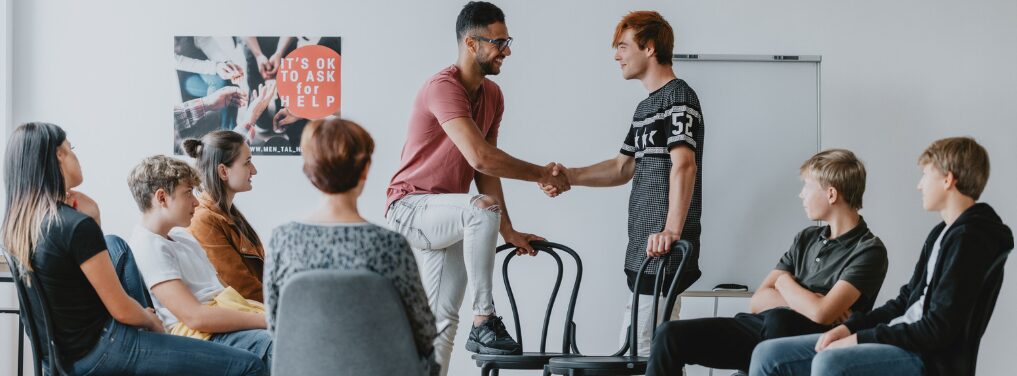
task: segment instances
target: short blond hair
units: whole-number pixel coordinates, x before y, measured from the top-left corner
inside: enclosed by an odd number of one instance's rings
[[[151,200],[153,196],[159,189],[163,189],[168,194],[172,194],[179,184],[188,184],[193,187],[199,186],[200,180],[198,172],[190,165],[182,161],[163,155],[156,155],[144,159],[132,169],[127,182],[136,203],[142,212],[148,211],[152,206]]]
[[[971,137],[953,137],[936,140],[924,150],[918,160],[920,166],[930,165],[936,168],[943,174],[952,173],[956,181],[956,189],[961,193],[973,199],[978,200],[987,183],[990,171],[990,163],[987,151]]]
[[[863,163],[851,151],[844,149],[827,149],[816,154],[804,162],[800,168],[800,174],[807,173],[825,187],[834,187],[843,200],[852,208],[857,210],[862,208],[863,198],[866,182],[866,171]]]

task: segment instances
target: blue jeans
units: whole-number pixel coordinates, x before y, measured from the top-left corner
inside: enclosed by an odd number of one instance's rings
[[[220,344],[233,348],[247,351],[259,357],[265,365],[266,370],[270,370],[273,350],[273,339],[266,329],[252,329],[226,333],[218,333],[213,335],[208,341]]]
[[[183,337],[149,332],[110,320],[94,348],[71,367],[74,374],[81,375],[249,375],[268,375],[269,370],[262,358],[251,351],[224,345],[229,344],[239,345],[255,343],[259,335],[241,332],[231,333],[216,341],[204,341]],[[125,242],[120,237],[108,236],[106,240],[108,249],[121,282],[129,295],[145,304],[144,285]],[[271,343],[262,346],[264,351],[271,353]]]
[[[808,335],[767,340],[756,346],[753,352],[749,376],[780,375],[812,375],[831,376],[872,375],[879,374],[905,376],[909,375],[922,376],[924,367],[921,358],[916,354],[891,345],[881,344],[861,344],[851,347],[824,351],[817,354],[815,346],[821,334]]]

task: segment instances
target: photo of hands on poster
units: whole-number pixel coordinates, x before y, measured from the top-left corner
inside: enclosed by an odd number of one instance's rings
[[[300,134],[308,120],[340,114],[340,95],[341,37],[306,37],[176,36],[174,40],[175,71],[180,95],[179,100],[174,106],[174,154],[182,154],[181,142],[187,138],[198,138],[215,130],[229,130],[245,135],[254,155],[299,155]]]

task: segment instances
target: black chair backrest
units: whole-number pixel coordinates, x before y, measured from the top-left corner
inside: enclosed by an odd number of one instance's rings
[[[972,318],[967,322],[970,326],[968,331],[973,334],[973,337],[969,338],[972,354],[970,369],[974,375],[976,358],[980,344],[980,340],[987,327],[993,312],[1002,285],[1004,273],[1004,267],[1010,251],[1009,250],[1000,253],[993,262],[985,278],[985,282],[973,309]]]
[[[695,281],[682,275],[689,272],[696,249],[687,240],[679,240],[672,246],[672,250],[668,254],[658,257],[659,261],[655,277],[653,292],[653,310],[651,320],[651,333],[655,333],[659,303],[667,261],[671,257],[675,257],[677,253],[681,258],[678,268],[666,295],[665,311],[663,321],[668,321],[676,298],[680,294]],[[635,357],[638,353],[638,315],[640,283],[644,273],[653,258],[647,257],[642,264],[636,276],[636,284],[632,292],[631,314],[627,344],[616,354],[621,355],[628,348],[629,356]],[[698,273],[691,277],[698,279]],[[698,272],[698,266],[694,270]]]
[[[36,376],[42,376],[45,358],[49,369],[48,374],[53,375],[66,375],[60,355],[56,345],[50,313],[41,284],[35,274],[30,272],[26,274],[31,286],[26,285],[20,265],[8,252],[2,251],[9,267],[17,291],[20,308],[20,317],[26,332],[29,337],[33,351]],[[34,318],[41,317],[41,323]]]
[[[546,341],[551,315],[560,287],[563,277],[563,264],[557,251],[565,252],[573,258],[576,264],[576,274],[565,318],[562,348],[562,354],[579,354],[578,349],[575,343],[575,334],[574,311],[582,276],[582,263],[578,253],[566,246],[560,244],[544,241],[534,241],[529,244],[537,251],[547,253],[557,262],[557,276],[545,313],[540,344],[540,353],[546,352]],[[516,331],[516,338],[521,347],[523,342],[522,338],[520,320],[508,272],[508,267],[511,260],[516,256],[516,252],[511,252],[504,259],[502,269],[503,279],[511,308]],[[513,244],[507,244],[497,247],[496,252],[517,249]]]

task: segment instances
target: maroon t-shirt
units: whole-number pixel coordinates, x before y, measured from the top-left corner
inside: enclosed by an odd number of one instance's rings
[[[400,167],[393,177],[387,191],[386,211],[392,202],[411,194],[468,193],[475,171],[445,132],[441,124],[456,118],[469,117],[476,123],[483,137],[496,137],[504,109],[503,96],[498,84],[484,78],[475,103],[471,104],[465,88],[458,79],[458,68],[453,65],[439,72],[428,80],[420,90],[415,98],[409,121],[407,140],[402,150]]]

